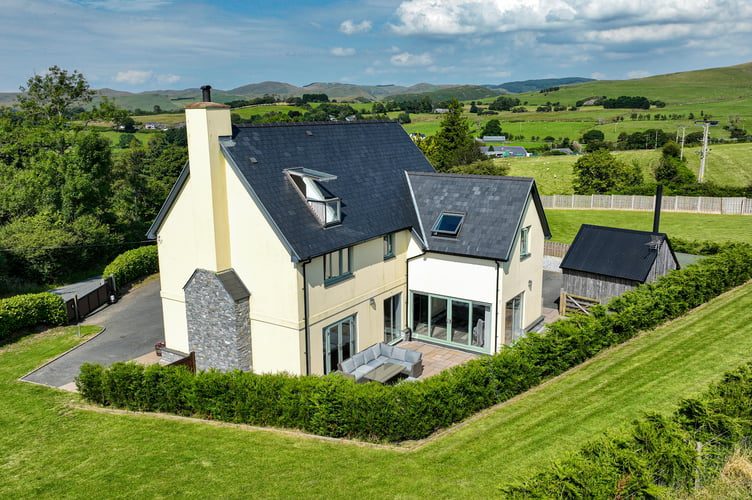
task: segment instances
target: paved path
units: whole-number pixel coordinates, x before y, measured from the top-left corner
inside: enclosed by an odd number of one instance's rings
[[[154,352],[154,344],[164,339],[161,304],[159,295],[160,287],[159,279],[152,279],[124,295],[116,304],[106,306],[84,320],[81,324],[105,326],[105,331],[48,364],[22,378],[24,380],[56,387],[70,386],[79,372],[80,366],[86,362],[94,362],[107,366],[115,362],[132,360]]]

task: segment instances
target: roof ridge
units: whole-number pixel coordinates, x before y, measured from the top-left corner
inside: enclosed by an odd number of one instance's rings
[[[511,176],[486,175],[480,174],[464,174],[441,172],[431,172],[409,171],[407,172],[411,175],[422,176],[432,176],[448,178],[486,179],[505,180],[530,182],[534,180],[534,177]]]
[[[610,226],[604,226],[592,224],[582,224],[583,227],[588,227],[600,229],[604,229],[622,232],[655,235],[661,235],[667,237],[667,234],[663,232],[657,232],[634,229],[614,227]]]
[[[302,122],[282,122],[260,123],[243,123],[233,124],[233,127],[242,128],[260,128],[283,127],[323,126],[324,125],[349,125],[349,126],[361,124],[361,125],[370,124],[393,123],[398,122],[397,120],[389,119],[382,119],[378,120],[367,120],[345,121],[324,121]]]

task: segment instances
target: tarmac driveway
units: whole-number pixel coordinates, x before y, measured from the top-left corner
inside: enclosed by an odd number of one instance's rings
[[[106,328],[103,332],[44,366],[23,377],[22,380],[55,387],[70,386],[79,372],[80,366],[87,361],[107,366],[115,362],[132,360],[154,352],[155,343],[164,340],[161,303],[159,295],[160,281],[153,278],[125,294],[117,303],[106,306],[85,319],[82,325],[99,325]]]

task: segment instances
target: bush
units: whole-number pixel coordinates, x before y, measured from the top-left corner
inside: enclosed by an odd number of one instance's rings
[[[162,411],[239,423],[294,428],[321,435],[393,442],[425,438],[435,431],[463,420],[480,410],[506,400],[588,359],[604,349],[627,340],[639,332],[676,317],[752,277],[752,246],[736,244],[693,265],[629,292],[609,303],[610,314],[604,307],[594,307],[592,315],[578,315],[552,323],[545,334],[530,333],[512,346],[505,346],[500,353],[468,362],[422,381],[386,386],[374,383],[358,384],[337,374],[299,377],[283,374],[260,375],[238,371],[227,373],[208,371],[192,376],[181,368],[155,366],[147,368],[117,363],[107,370],[87,367],[77,379],[78,390],[91,402],[144,411]],[[683,480],[684,455],[678,451],[676,467],[665,481]],[[643,488],[647,483],[630,484],[630,488]],[[674,445],[676,440],[668,429],[666,435]],[[738,408],[735,415],[749,409]],[[650,431],[663,432],[662,427]],[[649,425],[664,425],[656,421]]]
[[[104,276],[114,275],[118,287],[151,274],[158,272],[159,268],[157,246],[152,245],[138,248],[124,252],[115,258],[110,264],[106,266],[103,272]]]
[[[7,336],[19,330],[32,327],[39,324],[62,325],[67,322],[67,313],[65,304],[60,296],[49,293],[20,295],[0,300],[0,338]]]

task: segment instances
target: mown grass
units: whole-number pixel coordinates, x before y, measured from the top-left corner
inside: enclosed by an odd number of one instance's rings
[[[752,244],[752,217],[743,215],[698,214],[671,212],[661,212],[660,231],[666,233],[670,237],[692,240],[721,242],[730,241],[743,242]],[[591,224],[647,231],[652,231],[654,213],[642,211],[594,210],[562,210],[546,209],[546,215],[552,234],[552,240],[571,244],[581,224]]]
[[[264,431],[248,431],[226,426],[153,416],[92,411],[73,407],[77,396],[52,389],[19,382],[15,379],[55,354],[75,345],[79,339],[68,329],[24,339],[0,351],[0,456],[0,498],[55,498],[210,497],[305,498],[334,497],[471,498],[495,496],[499,484],[527,474],[550,459],[580,446],[583,442],[608,429],[618,428],[647,410],[669,411],[681,397],[697,394],[722,373],[748,359],[752,343],[746,312],[752,307],[752,284],[748,284],[675,322],[601,356],[562,377],[524,395],[413,451],[377,448]]]

